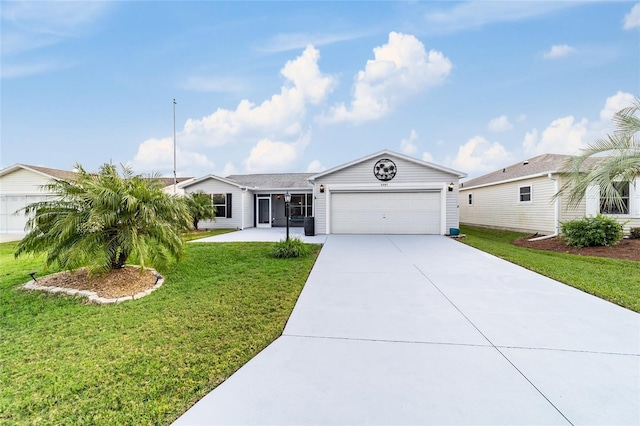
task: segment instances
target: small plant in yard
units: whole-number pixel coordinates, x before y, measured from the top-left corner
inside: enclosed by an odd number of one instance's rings
[[[300,238],[295,237],[288,240],[282,240],[276,243],[272,251],[272,256],[276,258],[289,258],[302,257],[307,254],[307,248]]]
[[[636,239],[640,238],[640,227],[633,227],[631,228],[630,229],[630,238],[635,239]]]
[[[623,236],[623,225],[619,223],[613,218],[609,218],[602,215],[598,215],[594,217],[586,217],[581,219],[577,219],[561,224],[561,231],[566,244],[575,247],[606,246],[616,245]]]

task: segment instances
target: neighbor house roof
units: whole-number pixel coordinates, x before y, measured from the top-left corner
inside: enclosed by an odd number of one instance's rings
[[[338,171],[359,163],[384,155],[390,155],[398,157],[410,162],[448,173],[455,175],[459,178],[463,178],[467,176],[467,174],[459,171],[424,161],[385,149],[375,153],[344,164],[311,176],[310,179],[314,180],[318,178]]]
[[[45,175],[46,177],[65,180],[70,180],[75,177],[75,173],[71,171],[49,168],[38,166],[22,164],[15,164],[4,169],[0,170],[0,176],[7,174],[21,168],[24,169],[29,170],[38,174]]]
[[[522,179],[538,175],[550,173],[556,173],[560,171],[565,160],[572,158],[570,155],[550,154],[544,154],[522,161],[498,170],[470,180],[466,181],[461,184],[461,189],[468,189],[472,187],[484,186],[502,182]],[[588,169],[602,159],[598,158],[588,158],[583,164],[584,169]]]
[[[234,181],[244,186],[256,189],[309,189],[312,187],[308,181],[313,174],[314,173],[281,173],[279,174],[258,174],[236,175],[227,176],[227,179]]]
[[[170,186],[174,185],[174,178],[172,177],[160,177],[162,178],[158,178],[158,180],[162,181],[165,186]],[[194,179],[193,177],[177,177],[176,179],[178,184]]]

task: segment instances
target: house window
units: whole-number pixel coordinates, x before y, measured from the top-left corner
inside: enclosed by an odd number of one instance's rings
[[[295,217],[299,218],[312,216],[312,194],[292,194],[291,199],[290,207],[291,213],[291,217]]]
[[[613,186],[620,195],[622,203],[622,205],[612,204],[607,205],[606,199],[604,196],[603,191],[601,191],[600,196],[600,213],[605,214],[629,214],[629,182],[613,182]]]
[[[216,218],[231,218],[231,198],[232,194],[211,194],[211,203],[216,209]]]
[[[530,185],[529,186],[525,186],[519,187],[519,201],[522,202],[531,202],[532,198],[532,189]]]
[[[473,205],[473,194],[469,193],[471,194],[468,194],[468,205]]]

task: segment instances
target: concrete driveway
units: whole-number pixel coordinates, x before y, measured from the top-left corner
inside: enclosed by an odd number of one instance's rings
[[[178,419],[175,424],[351,424],[640,424],[640,315],[441,236],[350,236],[329,235],[282,336]]]

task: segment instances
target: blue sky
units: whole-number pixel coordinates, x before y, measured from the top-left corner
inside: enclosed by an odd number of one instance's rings
[[[321,171],[386,148],[465,172],[473,177],[542,153],[574,153],[609,130],[611,115],[640,95],[640,3],[634,2],[47,2],[1,2],[1,167],[23,163],[71,170],[76,162],[93,171],[104,162],[131,164],[136,172],[157,171],[169,177],[173,168],[173,97],[176,101],[178,176],[243,173]]]

